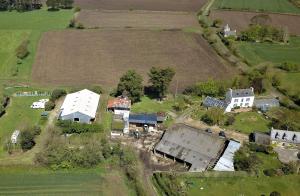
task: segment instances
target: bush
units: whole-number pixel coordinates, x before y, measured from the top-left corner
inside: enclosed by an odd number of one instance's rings
[[[20,44],[16,50],[16,55],[19,59],[23,59],[28,56],[29,52],[28,47],[29,42],[30,41],[26,40],[24,41]]]
[[[75,7],[74,10],[75,14],[76,12],[80,12],[81,10],[81,8],[79,7]]]
[[[279,68],[289,72],[296,72],[300,70],[300,64],[298,64],[287,62],[285,62],[279,66]]]
[[[53,101],[49,101],[45,103],[45,111],[50,111],[54,109],[55,107],[55,103]]]
[[[234,158],[234,167],[238,170],[244,171],[251,172],[255,170],[257,166],[260,161],[256,155],[250,152],[248,147],[247,146],[243,146],[235,153]]]
[[[281,196],[281,194],[279,192],[275,191],[274,191],[270,193],[270,196]]]
[[[298,166],[297,162],[291,162],[287,164],[284,164],[282,168],[281,168],[284,174],[286,175],[293,174],[297,174],[299,169],[299,164]]]
[[[76,24],[75,19],[71,19],[69,23],[69,28],[75,28]]]
[[[78,23],[76,27],[78,29],[84,29],[85,28],[83,24],[82,23]]]
[[[249,149],[254,152],[261,152],[267,154],[271,154],[275,151],[273,151],[273,147],[271,146],[260,145],[255,143],[250,143],[249,145]]]
[[[226,121],[225,124],[227,126],[233,125],[233,124],[235,121],[235,117],[233,116],[229,116]]]
[[[263,170],[264,175],[271,177],[276,176],[277,175],[277,171],[274,169],[265,169],[267,170]]]
[[[225,87],[221,82],[213,81],[215,80],[210,80],[206,82],[201,82],[194,85],[195,86],[187,87],[189,88],[185,89],[184,94],[190,94],[198,96],[203,96],[201,95],[207,96],[211,96],[215,97],[216,96],[223,95],[225,92]]]
[[[53,89],[50,99],[53,103],[54,102],[61,97],[65,96],[67,93],[64,89],[55,89],[54,91]]]
[[[223,124],[224,116],[224,111],[221,109],[219,108],[213,107],[209,109],[201,118],[201,120],[208,124],[209,125],[217,125],[215,124],[219,125]]]
[[[22,131],[20,135],[20,143],[21,147],[24,151],[29,150],[35,145],[34,136],[34,135],[31,131],[25,130],[26,131]]]
[[[31,128],[31,131],[34,136],[40,135],[41,131],[41,127],[37,126],[35,126]]]

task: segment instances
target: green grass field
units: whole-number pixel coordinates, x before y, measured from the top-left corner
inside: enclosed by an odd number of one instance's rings
[[[40,115],[43,110],[41,109],[31,109],[30,106],[34,101],[39,101],[37,100],[41,99],[45,97],[12,97],[11,102],[6,111],[6,114],[0,118],[0,158],[2,154],[3,156],[3,147],[2,149],[3,142],[7,139],[9,139],[14,130],[26,127],[27,126],[32,126],[39,123],[40,119]]]
[[[0,168],[0,195],[124,195],[132,195],[132,191],[127,188],[125,178],[120,172],[116,170],[108,173],[102,168],[84,169],[80,169],[64,171],[53,171],[41,168],[6,168]]]
[[[299,63],[300,61],[300,37],[292,37],[290,38],[290,42],[288,45],[284,45],[273,43],[275,44],[269,43],[256,43],[242,42],[238,42],[238,52],[240,56],[247,60],[250,64],[255,65],[265,62],[271,62],[275,64],[279,64],[284,62],[287,61],[295,63]]]
[[[300,83],[300,72],[296,73],[285,73],[281,75],[281,83],[280,88],[287,90],[290,95],[294,95],[298,94],[299,96],[300,92],[300,87],[299,89]]]
[[[188,191],[187,195],[192,196],[200,196],[198,195],[213,196],[219,195],[226,196],[241,195],[248,196],[269,195],[273,191],[279,191],[283,195],[295,196],[299,195],[300,189],[300,177],[297,175],[288,175],[290,176],[274,177],[225,177],[217,177],[197,178],[187,179],[193,182],[192,187]]]
[[[261,11],[271,12],[282,13],[287,13],[300,14],[300,9],[295,6],[287,0],[236,0],[216,0],[213,6],[218,9],[227,9],[240,10]]]
[[[250,134],[251,132],[258,131],[265,132],[269,131],[269,127],[268,126],[270,122],[264,118],[261,114],[259,114],[256,112],[242,112],[244,113],[240,113],[235,116],[235,120],[233,124],[227,127],[229,129],[231,129],[242,132],[243,133]]]
[[[171,110],[173,105],[174,105],[174,100],[168,100],[161,102],[159,102],[153,99],[151,99],[148,97],[145,96],[141,98],[141,101],[132,105],[131,111],[135,113],[139,113],[143,112],[144,113],[148,113],[165,112]]]
[[[62,10],[55,12],[49,12],[45,8],[40,10],[25,12],[20,13],[15,11],[9,12],[0,12],[0,79],[14,79],[18,81],[30,81],[31,71],[31,67],[34,61],[35,54],[37,47],[38,42],[43,32],[53,30],[63,29],[67,28],[69,22],[73,15],[73,10]],[[18,74],[13,77],[12,74],[17,66],[16,63],[15,50],[24,39],[28,39],[30,42],[28,47],[30,54],[22,62],[22,64],[18,65]]]

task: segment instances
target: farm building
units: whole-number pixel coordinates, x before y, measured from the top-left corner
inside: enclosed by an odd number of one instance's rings
[[[269,145],[270,143],[270,135],[266,133],[255,132],[252,134],[252,138],[253,142],[254,142],[260,145]]]
[[[225,38],[228,37],[232,36],[235,37],[237,36],[237,31],[235,30],[231,30],[231,29],[228,24],[226,24],[223,30],[223,34]]]
[[[233,162],[234,154],[237,150],[238,151],[241,146],[240,142],[234,141],[235,140],[230,140],[226,149],[221,157],[218,161],[213,170],[218,171],[234,171],[234,164]]]
[[[12,135],[11,138],[11,142],[12,144],[16,144],[18,140],[18,135],[19,137],[20,131],[19,130],[15,130]]]
[[[131,100],[127,97],[119,96],[121,97],[114,98],[109,100],[107,106],[107,110],[110,111],[114,112],[115,115],[120,115],[124,117],[124,118],[128,118],[129,116],[131,105]]]
[[[100,95],[86,89],[73,93],[67,95],[61,108],[59,119],[64,120],[71,120],[75,122],[88,123],[90,123],[95,120],[97,110],[100,98]]]
[[[134,124],[138,126],[142,126],[146,125],[156,127],[157,123],[157,115],[155,114],[130,114],[128,120],[130,124]]]
[[[176,124],[165,132],[161,140],[154,149],[154,152],[161,154],[165,157],[171,158],[175,161],[182,162],[189,167],[189,171],[204,171],[214,163],[222,151],[224,146],[225,141],[222,139],[200,130],[183,124]]]
[[[164,112],[158,112],[157,115],[157,122],[159,123],[163,123],[167,118],[167,114]]]
[[[265,112],[269,110],[270,108],[275,107],[279,107],[280,103],[279,105],[279,100],[274,98],[271,98],[267,99],[255,99],[254,104],[254,106],[263,112]]]
[[[208,96],[207,96],[203,102],[203,106],[208,108],[209,107],[215,107],[224,108],[224,110],[227,106],[226,102],[222,100]]]
[[[271,139],[272,143],[287,143],[296,144],[300,144],[300,132],[290,131],[286,130],[282,130],[274,129],[272,127],[271,132]]]
[[[232,90],[234,89],[229,89],[226,94],[226,100],[227,106],[225,110],[225,112],[229,112],[234,108],[239,107],[243,108],[252,107],[253,105],[255,96],[254,95],[254,90],[251,86],[249,89],[240,89]]]

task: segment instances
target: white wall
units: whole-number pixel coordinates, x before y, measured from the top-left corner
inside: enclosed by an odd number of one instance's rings
[[[231,100],[227,107],[225,111],[228,112],[232,111],[230,110],[236,107],[246,108],[248,107],[252,107],[254,102],[254,96],[249,96],[251,97],[243,97],[231,98]]]
[[[91,117],[87,115],[83,114],[79,112],[74,112],[76,113],[68,114],[70,115],[61,116],[61,120],[70,120],[74,121],[74,118],[79,118],[79,122],[82,123],[90,123]]]

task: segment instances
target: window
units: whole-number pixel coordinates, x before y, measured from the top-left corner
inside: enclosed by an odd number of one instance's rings
[[[234,101],[235,103],[238,102],[238,99],[235,99]]]
[[[245,101],[243,100],[245,99],[241,99],[241,102]]]
[[[249,102],[250,100],[250,98],[247,98],[246,101]]]
[[[237,107],[237,104],[234,104],[233,107]]]
[[[245,107],[248,107],[249,105],[249,103],[245,103]]]
[[[242,107],[243,103],[240,103],[240,107]]]
[[[79,118],[74,118],[75,123],[76,122],[79,122]]]

